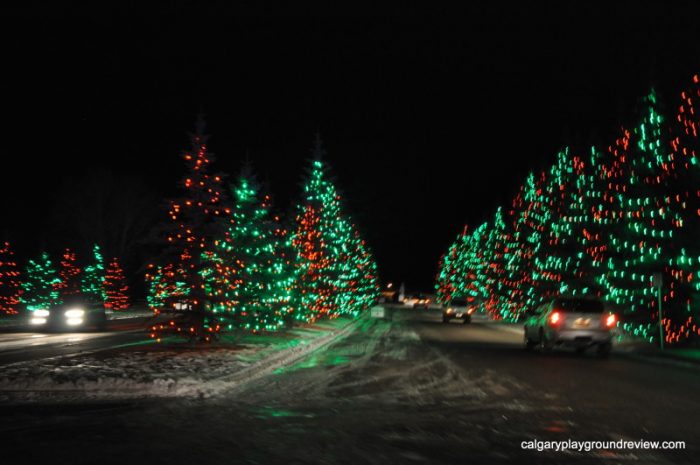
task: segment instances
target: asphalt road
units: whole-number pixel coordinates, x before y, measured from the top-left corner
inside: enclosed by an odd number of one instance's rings
[[[451,463],[696,463],[700,448],[697,419],[700,414],[700,374],[698,370],[640,362],[614,353],[608,361],[566,352],[549,354],[526,353],[522,348],[522,336],[511,327],[488,322],[442,324],[438,312],[404,310],[396,312],[392,321],[373,320],[362,326],[361,330],[298,364],[218,397],[198,400],[153,400],[141,402],[61,405],[39,404],[0,406],[0,428],[6,457],[24,453],[25,463],[42,460],[57,463],[241,463],[266,464],[326,463],[330,464]],[[653,440],[687,441],[685,451],[607,450],[564,452],[522,450],[523,440],[570,440],[582,441]]]
[[[11,364],[54,357],[59,357],[114,348],[148,339],[148,335],[145,328],[146,318],[136,318],[128,320],[116,320],[108,322],[107,331],[91,331],[64,333],[56,332],[37,332],[28,327],[22,328],[0,328],[0,368]]]

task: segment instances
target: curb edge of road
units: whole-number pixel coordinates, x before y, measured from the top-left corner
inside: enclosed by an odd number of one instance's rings
[[[614,355],[637,361],[661,365],[672,366],[696,370],[700,368],[700,362],[696,362],[688,360],[673,357],[654,355],[648,355],[635,352],[623,351],[613,351]]]
[[[197,389],[189,396],[208,397],[218,395],[244,387],[248,383],[262,377],[279,368],[296,363],[324,347],[338,341],[352,333],[361,323],[369,320],[369,313],[365,313],[358,318],[349,322],[339,329],[330,332],[329,334],[308,342],[303,342],[296,346],[281,350],[261,359],[234,373],[209,380],[206,383],[221,383],[221,385],[202,389]],[[183,387],[187,392],[191,387]],[[177,386],[173,389],[178,392]]]

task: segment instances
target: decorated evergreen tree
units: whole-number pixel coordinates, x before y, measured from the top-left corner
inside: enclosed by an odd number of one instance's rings
[[[10,247],[10,243],[6,241],[0,245],[0,314],[15,314],[19,312],[19,307],[22,290],[22,286],[20,280],[20,274],[16,263],[14,259],[14,254]]]
[[[340,292],[335,295],[339,314],[356,316],[362,311],[372,306],[378,300],[379,288],[376,264],[364,241],[360,237],[359,233],[351,224],[350,229],[350,237],[344,237],[341,247],[341,273],[339,279]]]
[[[119,261],[115,256],[108,265],[103,282],[103,287],[105,294],[105,308],[111,309],[115,311],[120,311],[127,310],[129,306],[128,286],[122,269],[120,266]]]
[[[535,266],[539,271],[536,284],[540,293],[546,296],[552,296],[560,294],[577,295],[583,292],[588,292],[592,278],[583,269],[585,264],[583,247],[578,239],[582,234],[583,229],[589,221],[584,198],[590,191],[590,181],[584,172],[586,163],[579,157],[570,155],[568,147],[558,153],[556,161],[550,170],[544,192],[550,221],[545,224],[545,242],[535,257]]]
[[[683,256],[684,244],[677,242],[677,230],[682,224],[681,206],[672,200],[674,190],[670,163],[671,154],[669,136],[664,127],[665,118],[659,112],[656,94],[652,91],[643,101],[643,115],[639,124],[633,129],[630,150],[631,154],[625,180],[627,188],[618,198],[618,207],[623,215],[615,224],[610,237],[611,251],[606,278],[608,285],[608,298],[625,308],[629,314],[636,315],[645,319],[658,321],[658,305],[651,279],[655,273],[662,273],[666,284],[664,301],[669,302],[675,298],[677,281],[670,272],[669,261]],[[677,305],[672,305],[667,309],[675,314],[682,310]],[[654,336],[648,333],[651,340]]]
[[[287,280],[280,251],[282,245],[279,226],[270,213],[270,196],[260,196],[259,189],[248,169],[245,169],[233,191],[234,206],[226,241],[221,242],[224,257],[232,266],[233,285],[227,295],[234,312],[233,319],[237,327],[256,332],[275,330],[284,325],[293,309],[291,305],[293,288]]]
[[[674,235],[673,242],[675,246],[674,255],[669,259],[665,286],[669,294],[664,302],[669,311],[664,311],[665,340],[670,343],[680,342],[700,336],[700,247],[697,237],[700,226],[700,164],[698,158],[700,154],[700,139],[698,135],[700,110],[694,103],[700,99],[700,78],[696,73],[688,87],[681,91],[675,118],[668,120],[671,127],[671,141],[667,164],[669,171],[669,191],[668,200],[671,208],[679,214],[672,224]]]
[[[441,304],[445,305],[458,293],[460,288],[466,280],[466,277],[461,275],[459,271],[464,260],[463,254],[469,245],[470,235],[466,234],[469,227],[465,226],[462,232],[450,246],[446,254],[441,257],[438,267],[438,274],[436,278],[436,285],[437,301]]]
[[[86,266],[83,272],[81,282],[81,289],[83,296],[84,296],[91,300],[105,302],[106,295],[103,283],[105,279],[105,275],[104,260],[99,246],[96,243],[93,248],[93,257],[94,261],[90,265]]]
[[[150,305],[162,305],[161,309],[186,308],[204,312],[228,310],[223,296],[228,289],[220,288],[226,280],[225,265],[217,254],[216,238],[222,237],[222,219],[231,213],[222,188],[223,176],[209,172],[215,157],[209,151],[207,143],[208,137],[204,132],[204,120],[200,117],[197,122],[195,133],[190,136],[191,148],[183,154],[187,169],[183,184],[185,195],[170,202],[170,223],[164,228],[168,246],[160,267],[154,266],[148,276]]]
[[[509,234],[503,214],[502,208],[498,207],[484,245],[483,257],[488,265],[484,270],[485,280],[488,291],[488,296],[485,303],[486,309],[494,318],[503,319],[512,318],[512,311],[510,301],[510,293],[505,284],[507,277],[507,267],[510,260],[510,251],[507,247],[509,239]]]
[[[174,264],[169,264],[162,266],[157,266],[151,264],[145,278],[148,284],[147,300],[147,304],[156,314],[162,312],[163,310],[180,309],[180,304],[188,298],[191,289],[187,284],[187,278],[182,268],[175,268]]]
[[[324,152],[318,136],[313,151],[313,160],[307,181],[304,186],[303,198],[298,210],[296,229],[293,244],[298,253],[299,273],[298,277],[301,305],[299,316],[311,321],[323,316],[335,317],[341,314],[357,313],[358,309],[368,305],[378,297],[378,289],[370,291],[376,283],[376,266],[356,232],[355,227],[341,209],[341,198],[333,184],[329,181],[322,158]],[[365,283],[360,286],[368,292],[359,305],[357,276],[362,276]]]
[[[69,249],[65,249],[60,259],[58,274],[60,281],[57,286],[57,289],[62,299],[65,299],[66,297],[79,295],[81,291],[81,281],[80,277],[81,273],[81,269],[76,265],[76,254]]]
[[[48,253],[44,252],[38,260],[29,260],[26,270],[26,278],[22,285],[23,293],[21,297],[21,301],[29,311],[40,310],[44,310],[61,302],[59,291],[59,287],[61,280],[49,257]]]
[[[514,200],[510,212],[497,211],[493,222],[479,234],[459,238],[442,259],[436,287],[441,299],[471,285],[482,291],[492,314],[507,317],[559,294],[594,295],[605,299],[622,315],[622,329],[658,343],[659,325],[664,329],[665,343],[677,343],[699,336],[700,272],[700,243],[696,238],[700,225],[700,175],[698,127],[700,123],[694,104],[700,96],[700,78],[694,76],[692,84],[682,92],[675,118],[665,118],[654,91],[643,100],[639,120],[631,129],[625,129],[605,153],[592,146],[589,157],[582,157],[565,150],[560,153],[551,169],[537,178],[530,175]],[[662,277],[662,318],[652,279],[656,274]]]

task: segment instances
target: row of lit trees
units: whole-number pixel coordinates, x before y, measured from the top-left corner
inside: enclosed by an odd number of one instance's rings
[[[103,302],[106,308],[117,310],[126,310],[129,306],[128,288],[124,275],[117,258],[112,259],[106,268],[99,246],[94,245],[92,261],[83,270],[76,264],[76,254],[69,249],[64,251],[56,268],[47,252],[43,252],[38,259],[29,260],[23,274],[17,264],[9,242],[4,242],[0,248],[0,314],[16,314],[23,310],[31,311],[49,308],[60,303],[67,297],[80,295],[91,301]]]
[[[320,138],[316,140],[311,168],[304,186],[302,199],[292,217],[283,220],[273,212],[270,196],[260,188],[249,166],[245,167],[235,183],[226,190],[223,175],[210,171],[214,156],[209,151],[203,123],[200,118],[189,150],[183,154],[188,171],[182,184],[184,196],[170,201],[169,222],[163,226],[163,236],[167,245],[159,264],[150,264],[147,276],[149,306],[157,312],[188,309],[214,315],[228,327],[254,331],[272,331],[295,322],[310,322],[322,317],[356,315],[376,301],[378,294],[376,265],[365,243],[343,209],[341,198],[327,175]]]
[[[581,153],[566,149],[559,153],[555,163],[548,171],[529,175],[508,207],[498,209],[492,219],[472,231],[464,230],[442,258],[436,284],[439,298],[444,301],[455,295],[467,296],[484,303],[488,311],[498,318],[517,319],[522,311],[553,295],[595,295],[608,301],[625,315],[622,325],[624,329],[653,341],[657,334],[659,312],[657,296],[651,280],[659,272],[663,278],[662,302],[665,336],[667,343],[677,343],[700,335],[697,319],[700,307],[700,179],[698,126],[700,115],[693,104],[700,98],[700,85],[697,74],[688,88],[681,93],[672,117],[661,112],[657,95],[653,91],[643,100],[635,125],[621,129],[616,140],[604,149],[593,147]]]

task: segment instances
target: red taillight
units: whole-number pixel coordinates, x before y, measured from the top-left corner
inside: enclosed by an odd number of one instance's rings
[[[558,325],[561,321],[561,317],[560,313],[555,311],[556,312],[551,313],[549,319],[549,324],[553,326],[554,326]]]
[[[605,320],[605,323],[606,327],[610,328],[614,326],[615,326],[616,322],[617,322],[616,317],[614,314],[609,314]]]

